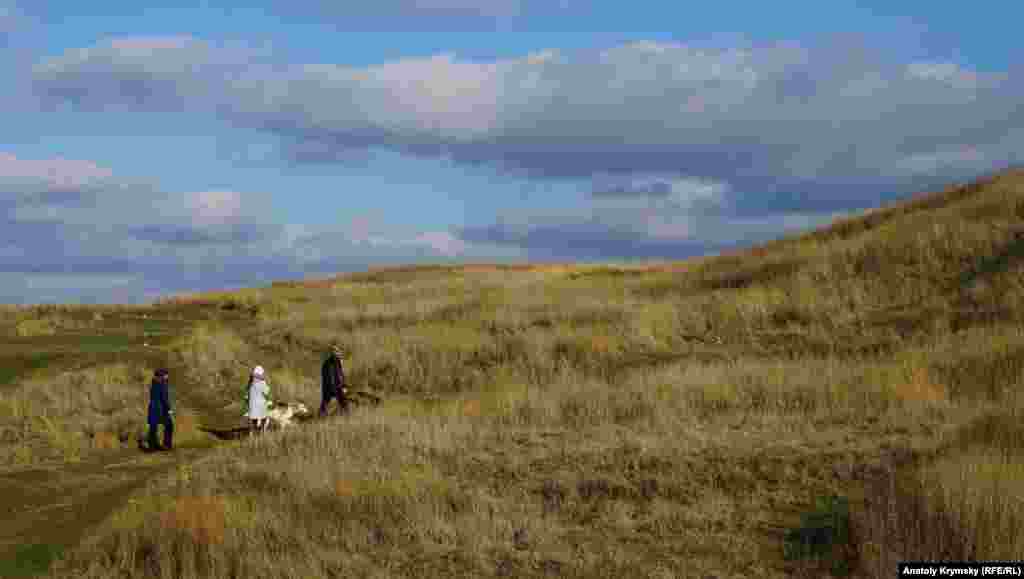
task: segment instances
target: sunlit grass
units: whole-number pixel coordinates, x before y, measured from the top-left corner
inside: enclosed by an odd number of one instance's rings
[[[109,450],[135,443],[140,426],[145,421],[146,387],[152,369],[120,364],[38,378],[20,384],[17,388],[0,391],[0,429],[6,442],[0,451],[0,464],[23,464],[49,460],[76,461],[89,449]]]
[[[677,264],[647,266],[406,268],[169,301],[166,307],[209,307],[236,317],[198,327],[172,346],[193,381],[226,400],[237,400],[252,364],[264,365],[279,398],[317,403],[320,361],[330,343],[344,344],[349,384],[386,395],[381,407],[358,409],[350,416],[217,449],[188,475],[180,474],[145,492],[57,572],[80,577],[582,576],[589,577],[819,576],[859,569],[870,576],[889,576],[895,559],[1010,558],[1021,549],[1018,447],[1022,439],[1011,410],[1021,405],[1024,335],[1019,329],[1024,255],[1012,226],[1024,218],[1024,177],[1012,172],[989,184],[963,187],[741,252]],[[850,543],[819,551],[826,562],[787,557],[786,541],[824,505],[846,505],[829,497],[852,496]],[[6,411],[22,417],[31,410],[21,398]]]

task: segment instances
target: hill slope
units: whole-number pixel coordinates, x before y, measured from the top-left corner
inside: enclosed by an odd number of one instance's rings
[[[292,432],[213,449],[190,469],[143,492],[54,572],[54,576],[306,577],[493,576],[680,577],[890,575],[894,559],[965,558],[1008,559],[1024,551],[1023,512],[1012,489],[1022,488],[1020,393],[1024,346],[1021,323],[1024,173],[1008,172],[735,254],[654,267],[521,267],[406,268],[169,301],[152,309],[190,308],[208,320],[165,348],[209,398],[228,408],[249,364],[262,363],[282,396],[317,404],[319,356],[330,342],[341,341],[351,353],[347,371],[354,384],[386,395],[384,405]]]

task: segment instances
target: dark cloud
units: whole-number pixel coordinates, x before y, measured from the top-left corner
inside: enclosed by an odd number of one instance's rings
[[[784,234],[823,225],[835,217],[831,212],[777,212],[748,216],[725,210],[716,212],[639,206],[613,207],[596,207],[587,218],[537,216],[513,222],[503,220],[488,226],[463,228],[459,232],[460,238],[470,244],[490,244],[523,248],[530,258],[549,259],[618,260],[623,259],[682,259],[769,240]]]
[[[830,191],[828,195],[813,195],[802,190],[788,191],[775,191],[760,195],[746,195],[736,192],[725,193],[723,201],[706,213],[724,216],[754,218],[754,217],[805,212],[814,214],[841,213],[864,210],[906,197],[903,192],[894,190],[883,191],[856,186]]]
[[[66,206],[85,205],[96,202],[98,194],[97,190],[66,189],[55,188],[48,190],[44,190],[36,192],[20,192],[16,195],[24,196],[19,205],[24,206]],[[15,196],[14,192],[9,195]],[[0,192],[0,197],[4,194]]]
[[[20,259],[0,258],[0,273],[39,274],[59,274],[88,276],[103,275],[116,276],[144,272],[148,270],[162,270],[167,268],[158,264],[141,264],[137,261],[113,258],[102,258],[96,257],[86,258],[71,256],[62,259],[49,256],[39,256],[35,259]]]
[[[660,258],[669,259],[684,259],[703,254],[714,249],[714,245],[703,241],[690,240],[660,239],[640,233],[615,229],[599,222],[567,221],[523,228],[499,224],[481,227],[468,227],[460,230],[459,237],[469,243],[508,245],[525,249],[530,258],[600,260]]]
[[[233,224],[221,226],[209,226],[201,227],[167,224],[156,224],[127,228],[128,234],[134,238],[173,246],[178,245],[247,245],[268,240],[280,235],[281,227],[277,226],[249,224]]]

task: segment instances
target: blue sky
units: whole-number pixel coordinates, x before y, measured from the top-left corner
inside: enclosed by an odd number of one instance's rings
[[[322,0],[238,3],[176,2],[93,2],[0,0],[0,70],[15,89],[0,95],[0,204],[6,208],[0,246],[0,302],[141,301],[174,292],[262,284],[278,279],[410,262],[682,258],[773,237],[907,194],[1020,163],[1024,142],[1024,53],[1013,29],[1024,11],[1012,2],[987,3],[984,10],[953,2],[599,2],[519,0],[380,0],[360,9]]]

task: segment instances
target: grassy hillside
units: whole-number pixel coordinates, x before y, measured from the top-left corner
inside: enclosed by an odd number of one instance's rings
[[[318,363],[327,344],[339,340],[351,352],[346,368],[354,385],[386,395],[385,404],[288,433],[217,447],[197,462],[141,492],[52,574],[63,577],[333,577],[480,576],[679,577],[890,576],[896,559],[1011,559],[1024,551],[1021,370],[1024,366],[1024,333],[1021,329],[1024,172],[1008,172],[734,254],[659,266],[434,267],[387,270],[231,293],[184,296],[148,308],[154,316],[190,322],[159,345],[208,399],[225,408],[236,402],[247,365],[262,364],[281,397],[318,404]],[[29,334],[47,330],[31,316],[11,323]]]
[[[208,319],[211,314],[200,309],[105,306],[47,306],[7,307],[0,311],[0,442],[0,472],[21,467],[47,468],[78,462],[104,452],[133,447],[144,423],[148,383],[154,368],[174,363],[167,351],[183,335],[191,335],[194,325]],[[180,421],[182,439],[197,438],[190,425],[194,420],[187,410]]]

